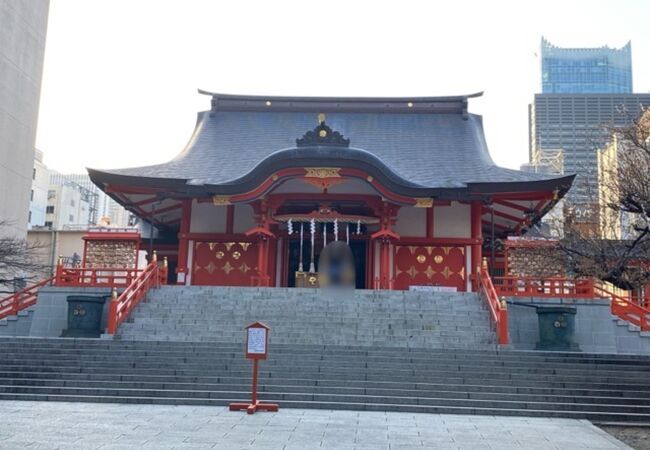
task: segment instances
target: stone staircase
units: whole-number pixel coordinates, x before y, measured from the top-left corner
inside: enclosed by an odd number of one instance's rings
[[[281,408],[307,408],[584,418],[596,422],[650,423],[650,357],[634,355],[514,351],[498,348],[484,304],[473,294],[355,291],[346,292],[294,289],[187,287],[165,287],[153,291],[122,326],[116,339],[81,339],[0,337],[0,399],[208,405],[224,405],[248,400],[251,380],[251,363],[243,357],[244,326],[258,319],[270,325],[270,358],[260,364],[260,400],[280,403]]]
[[[281,408],[293,407],[361,410],[585,418],[595,422],[650,422],[650,384],[646,381],[650,368],[650,358],[628,355],[528,352],[496,350],[432,349],[325,346],[274,343],[270,349],[270,358],[260,365],[260,399],[279,403]],[[251,365],[244,357],[242,344],[189,342],[18,338],[0,338],[0,399],[207,405],[225,405],[233,401],[245,401],[249,397]]]
[[[244,339],[243,327],[255,321],[262,321],[271,327],[270,340],[272,344],[332,345],[423,348],[496,349],[496,338],[485,303],[474,293],[436,293],[360,290],[356,291],[336,290],[263,288],[187,287],[166,286],[150,292],[147,299],[136,308],[127,322],[121,325],[117,338],[124,340],[208,342],[239,343]]]
[[[35,306],[31,306],[13,315],[11,315],[4,318],[0,319],[0,336],[29,336],[31,324],[34,313]]]

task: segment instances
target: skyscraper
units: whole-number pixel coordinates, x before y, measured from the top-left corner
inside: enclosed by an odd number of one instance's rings
[[[33,1],[0,1],[0,197],[0,222],[4,221],[9,225],[1,228],[0,233],[22,238],[26,237],[29,214],[30,198],[34,163],[36,130],[38,114],[49,4],[48,0],[35,0]]]
[[[629,42],[620,49],[610,48],[606,46],[595,48],[562,48],[554,46],[542,37],[541,46],[541,69],[542,93],[633,93],[632,76],[631,43]]]
[[[610,136],[608,127],[626,125],[640,114],[642,109],[650,106],[650,94],[632,94],[631,43],[620,49],[613,49],[608,47],[577,49],[555,47],[542,37],[541,50],[541,69],[542,93],[536,94],[529,108],[529,160],[531,165],[535,166],[535,155],[560,151],[563,158],[564,174],[578,174],[567,200],[587,222],[597,224],[598,216],[592,214],[598,197],[598,162],[597,151],[606,144]]]

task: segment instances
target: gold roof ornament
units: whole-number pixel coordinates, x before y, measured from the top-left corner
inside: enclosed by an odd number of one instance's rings
[[[417,208],[428,208],[433,206],[433,199],[431,198],[415,198],[416,203],[413,206]]]
[[[326,117],[324,113],[319,113],[317,117],[318,117],[318,123],[319,125],[325,122]]]
[[[231,203],[230,199],[231,197],[229,196],[219,195],[215,195],[212,197],[212,201],[215,206],[221,206],[230,205]]]

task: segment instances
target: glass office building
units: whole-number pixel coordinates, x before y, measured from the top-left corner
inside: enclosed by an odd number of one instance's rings
[[[554,93],[558,94],[573,93],[633,93],[632,77],[631,42],[619,49],[610,48],[605,46],[597,48],[562,48],[554,46],[542,37],[541,50],[542,93]]]

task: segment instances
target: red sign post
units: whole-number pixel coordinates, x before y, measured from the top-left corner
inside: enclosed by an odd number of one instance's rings
[[[268,351],[268,333],[271,328],[260,322],[256,322],[246,327],[246,359],[252,359],[253,365],[251,403],[232,403],[228,406],[230,411],[237,411],[246,409],[248,414],[252,414],[259,410],[276,412],[279,408],[277,404],[261,403],[257,398],[258,361],[267,359]]]

